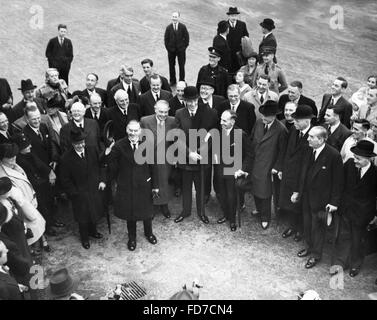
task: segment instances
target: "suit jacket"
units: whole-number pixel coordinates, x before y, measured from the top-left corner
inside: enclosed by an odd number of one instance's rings
[[[354,159],[350,158],[344,165],[344,191],[342,196],[341,207],[340,209],[342,214],[343,214],[356,224],[365,228],[375,215],[376,211],[377,181],[377,170],[373,163],[360,180],[357,178],[358,174],[358,170],[355,166]]]
[[[140,81],[140,92],[141,94],[146,93],[149,89],[150,91],[150,84],[149,80],[145,75]],[[160,75],[162,85],[161,86],[161,90],[164,90],[172,92],[171,88],[167,79],[164,77]]]
[[[140,84],[138,80],[136,79],[132,79],[131,87],[132,86],[131,92],[129,95],[129,102],[132,103],[137,103],[139,102],[140,88]],[[110,91],[108,99],[108,107],[112,107],[117,105],[116,104],[114,97],[115,93],[120,89],[127,91],[124,87],[123,82],[117,82],[110,90]]]
[[[154,107],[156,103],[156,101],[153,95],[151,90],[150,90],[140,96],[140,107],[141,117],[145,116],[155,114]],[[170,91],[160,90],[160,94],[159,99],[161,100],[165,100],[168,102],[173,97]]]
[[[290,201],[292,193],[298,190],[298,174],[297,170],[302,167],[302,163],[304,154],[310,149],[307,139],[310,128],[309,129],[302,138],[299,138],[300,131],[293,126],[289,129],[288,134],[287,145],[283,163],[282,176],[280,187],[279,206],[287,210],[292,210],[297,206]]]
[[[226,100],[223,96],[217,95],[212,95],[212,105],[211,107],[208,103],[204,104],[207,105],[211,108],[215,110],[216,110],[217,113],[221,104],[222,103]],[[199,98],[199,103],[203,103],[204,105],[202,98]],[[221,116],[221,114],[218,114],[218,118],[222,117]]]
[[[265,47],[271,47],[275,48],[276,51],[277,47],[277,42],[275,37],[271,32],[267,37],[263,37],[262,40],[259,45],[259,57],[260,57],[259,61],[262,62],[263,62],[262,53],[262,48]],[[276,58],[273,59],[275,60],[274,62],[276,63]]]
[[[281,172],[283,168],[283,162],[286,150],[287,138],[287,130],[283,124],[276,119],[272,124],[266,134],[264,134],[264,124],[261,118],[256,122],[251,135],[251,156],[245,160],[244,166],[244,171],[249,172],[252,183],[252,188],[251,193],[259,198],[266,199],[272,196],[272,192],[271,171],[273,168]]]
[[[55,149],[50,137],[48,128],[47,128],[46,124],[42,123],[41,122],[39,130],[43,138],[42,140],[29,125],[24,126],[23,132],[29,140],[31,144],[32,148],[31,152],[34,154],[47,165],[53,161],[58,161],[59,158],[58,151]]]
[[[23,297],[19,289],[18,284],[15,279],[8,274],[6,274],[2,272],[0,272],[0,300],[23,300]]]
[[[179,137],[178,141],[180,146],[184,148],[187,157],[185,163],[179,163],[178,165],[181,169],[188,170],[199,170],[200,168],[199,164],[195,164],[189,161],[188,155],[191,151],[200,153],[204,154],[212,147],[210,146],[211,142],[210,140],[206,144],[203,139],[197,140],[197,150],[190,150],[189,136],[190,138],[189,130],[194,129],[198,130],[200,129],[204,129],[209,132],[212,129],[217,128],[218,124],[218,119],[216,111],[203,104],[199,104],[195,116],[191,119],[188,109],[184,108],[177,110],[175,118],[177,123],[177,127],[182,130],[183,135]],[[210,156],[208,160],[210,161]]]
[[[173,116],[174,117],[176,113],[176,111],[180,109],[185,107],[185,103],[180,103],[180,102],[177,96],[175,96],[169,100],[169,105],[170,107],[169,112],[169,116]]]
[[[166,28],[164,36],[164,41],[166,50],[172,52],[177,52],[186,50],[189,44],[189,34],[186,27],[183,23],[178,22],[178,24],[177,31],[174,30],[173,23],[169,24]]]
[[[101,148],[100,141],[101,134],[100,136],[100,130],[97,121],[88,118],[84,118],[84,132],[88,135],[85,139],[86,146],[90,147],[94,147],[98,150],[102,149]],[[70,134],[72,129],[77,129],[78,127],[74,124],[73,120],[71,120],[61,128],[60,135],[60,143],[61,149],[63,153],[70,149],[72,147]]]
[[[6,137],[2,134],[0,134],[0,144],[7,143],[11,143],[11,139],[10,139]],[[10,138],[11,138],[14,132],[13,127],[11,126],[9,126],[7,131]]]
[[[107,105],[107,93],[105,89],[95,87],[95,91],[101,98],[102,102],[105,107],[109,107]],[[80,91],[76,91],[72,93],[72,96],[76,96],[75,95],[86,97],[89,101],[90,99],[90,95],[87,89],[84,89]]]
[[[13,101],[13,97],[12,92],[10,86],[8,82],[5,78],[0,78],[0,111],[4,112],[2,109],[2,105],[6,103],[10,100]]]
[[[244,36],[249,36],[248,30],[245,22],[238,20],[236,22],[235,28],[232,27],[228,20],[229,28],[229,33],[227,36],[227,40],[230,48],[232,52],[236,52],[241,50],[241,38]]]
[[[315,102],[311,99],[305,96],[301,95],[298,101],[298,105],[306,105],[310,106],[313,111],[313,113],[317,118],[318,112]],[[279,99],[279,108],[282,113],[279,115],[278,116],[279,119],[283,119],[284,117],[284,109],[285,105],[289,100],[288,94],[283,94],[285,95],[281,95]]]
[[[69,197],[71,201],[75,220],[80,223],[97,222],[103,213],[103,205],[101,197],[101,191],[98,190],[99,182],[106,182],[105,169],[100,165],[99,153],[96,147],[90,146],[85,146],[85,159],[82,159],[71,146],[64,154],[62,158],[60,170],[60,179],[62,187]]]
[[[45,183],[48,183],[49,173],[51,172],[51,168],[36,155],[31,152],[24,154],[19,153],[17,156],[16,161],[19,166],[23,168],[30,182],[38,194],[38,187]],[[37,195],[40,196],[46,196],[44,195]]]
[[[348,129],[341,123],[340,124],[333,133],[328,136],[327,143],[332,146],[340,152],[345,141],[351,134],[352,136],[352,131]]]
[[[227,70],[221,66],[219,65],[214,68],[210,67],[209,63],[208,65],[202,66],[200,70],[199,71],[196,86],[199,91],[200,87],[199,83],[203,81],[207,81],[210,79],[214,81],[215,85],[215,89],[214,94],[216,95],[220,95],[226,97],[227,97],[227,90],[228,86],[230,83]]]
[[[341,121],[346,127],[350,129],[351,127],[350,121],[350,117],[352,116],[353,111],[352,104],[348,101],[342,96],[341,96],[335,104],[334,107],[339,107],[343,110],[343,114],[341,114]],[[318,121],[319,125],[320,124],[324,123],[324,118],[327,108],[332,107],[331,105],[331,101],[332,95],[330,94],[324,94],[322,101],[321,108],[319,112]]]
[[[216,35],[213,40],[213,42],[212,46],[216,48],[220,51],[221,55],[221,60],[219,61],[219,65],[223,67],[227,70],[229,70],[231,61],[231,53],[230,48],[226,39],[220,35]]]
[[[247,135],[250,135],[256,121],[255,110],[255,108],[253,104],[241,100],[236,112],[237,114],[237,118],[235,124],[238,127],[245,131]],[[222,113],[226,110],[231,109],[230,103],[229,100],[226,100],[220,104],[218,108],[218,113],[220,119]]]
[[[99,125],[100,133],[101,137],[103,134],[103,132],[105,125],[109,119],[108,114],[108,110],[110,109],[102,108],[101,109],[99,119],[94,119],[93,116],[91,109],[92,108],[87,108],[84,117],[90,119],[97,121],[98,125]]]
[[[317,158],[313,165],[311,161],[313,154],[313,150],[307,150],[304,155],[301,170],[299,177],[299,194],[307,202],[312,213],[316,213],[320,211],[325,211],[326,204],[330,204],[339,207],[343,190],[344,182],[343,166],[341,157],[338,151],[334,148],[327,144]]]
[[[59,42],[58,37],[53,37],[55,38],[50,39],[47,46],[45,54],[48,60],[50,67],[61,68],[69,68],[73,59],[73,49],[71,39],[65,38],[62,47]]]
[[[140,114],[140,110],[139,105],[134,103],[129,103],[126,116],[121,112],[118,106],[113,107],[107,110],[107,114],[108,118],[113,121],[113,128],[114,140],[116,141],[126,136],[126,127],[127,123],[131,120],[135,120],[139,121],[141,117]]]
[[[259,97],[256,87],[249,92],[244,95],[243,100],[254,105],[255,109],[256,119],[260,119],[261,117],[261,113],[259,112],[259,108],[262,104],[259,98]],[[266,99],[262,102],[264,103],[268,100],[278,101],[279,97],[277,93],[271,90],[268,90],[267,92]]]

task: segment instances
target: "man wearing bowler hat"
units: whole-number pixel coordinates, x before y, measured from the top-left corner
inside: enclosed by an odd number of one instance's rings
[[[315,116],[311,108],[306,105],[299,105],[295,111],[290,115],[293,119],[293,124],[288,133],[288,139],[282,172],[282,177],[280,187],[279,206],[281,211],[284,211],[287,215],[289,223],[289,227],[283,232],[282,237],[287,238],[293,235],[296,242],[302,240],[303,227],[301,207],[301,203],[291,203],[291,194],[297,189],[297,171],[302,165],[304,152],[310,148],[307,140],[309,131],[311,127],[311,119]]]
[[[63,268],[58,270],[53,273],[49,280],[49,285],[46,290],[46,295],[48,299],[53,300],[84,300],[84,298],[74,292],[77,288],[79,280],[76,276],[71,276],[66,268]]]
[[[310,256],[305,265],[307,269],[314,267],[320,261],[325,240],[326,230],[327,226],[324,217],[331,215],[337,211],[340,205],[344,179],[342,159],[338,151],[326,143],[328,134],[326,129],[321,126],[316,126],[311,128],[308,134],[308,142],[310,147],[303,156],[302,165],[298,174],[298,190],[294,192],[291,197],[291,202],[296,203],[302,199],[302,204],[304,228],[304,236],[307,247],[297,252],[299,257]]]
[[[275,53],[276,54],[277,48],[277,42],[275,37],[272,32],[275,28],[274,22],[273,20],[269,18],[265,18],[260,24],[260,25],[262,29],[263,36],[262,40],[259,45],[259,51],[260,61],[262,64],[263,60],[262,55],[264,46],[265,47],[271,47],[275,49]],[[277,63],[276,56],[274,58],[274,63]]]
[[[336,254],[335,265],[340,265],[343,269],[350,268],[349,275],[354,278],[360,271],[365,255],[365,240],[367,232],[367,226],[374,216],[376,211],[377,181],[377,172],[376,168],[371,162],[372,158],[377,156],[374,152],[374,144],[366,140],[361,140],[350,150],[354,153],[354,158],[350,158],[344,165],[345,184],[340,207],[340,230]]]
[[[227,36],[229,33],[229,25],[227,21],[223,20],[218,23],[217,33],[218,34],[214,37],[212,46],[218,50],[221,54],[221,60],[219,61],[219,65],[223,67],[227,70],[229,70],[231,62],[231,53],[230,48],[228,44]]]
[[[226,69],[219,65],[219,62],[221,58],[221,54],[218,49],[212,47],[208,47],[209,55],[209,64],[201,67],[198,74],[196,87],[199,91],[200,88],[199,83],[205,80],[211,79],[215,84],[215,90],[214,94],[219,95],[226,97],[226,91],[228,86],[230,82],[228,74]]]
[[[46,108],[45,101],[39,98],[36,98],[34,95],[35,88],[38,87],[33,84],[31,79],[26,79],[28,80],[21,80],[21,87],[17,89],[21,90],[23,97],[23,99],[16,104],[11,110],[8,117],[10,122],[13,122],[24,115],[24,110],[27,102],[35,102],[41,114],[46,114]]]
[[[252,183],[252,187],[251,192],[254,196],[256,208],[260,215],[261,228],[265,230],[269,227],[271,219],[271,202],[273,191],[272,175],[281,175],[287,140],[287,130],[283,124],[275,118],[279,112],[277,102],[270,100],[259,108],[259,111],[262,115],[261,119],[257,120],[251,134],[251,155],[245,159],[241,174],[250,176]]]
[[[70,134],[71,148],[67,150],[61,159],[60,176],[62,188],[71,201],[75,220],[79,223],[79,230],[82,246],[86,249],[90,249],[89,236],[99,239],[104,236],[96,230],[96,223],[103,214],[103,206],[101,192],[106,188],[105,179],[105,170],[100,162],[99,153],[98,149],[94,146],[87,145],[85,141],[88,134],[78,128],[72,128]]]
[[[245,36],[249,36],[247,28],[246,23],[242,21],[237,19],[240,13],[236,7],[230,7],[227,13],[228,19],[229,28],[229,32],[227,36],[228,44],[230,48],[231,54],[231,60],[230,67],[228,71],[230,74],[234,74],[240,67],[239,61],[237,55],[238,52],[241,52],[241,38]]]

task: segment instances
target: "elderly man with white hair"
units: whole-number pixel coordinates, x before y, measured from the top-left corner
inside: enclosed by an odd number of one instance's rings
[[[116,105],[107,110],[108,119],[112,121],[113,139],[116,141],[126,136],[126,127],[127,123],[131,120],[140,120],[140,112],[139,105],[135,103],[130,103],[128,94],[124,89],[118,89],[115,94],[114,97]]]
[[[71,139],[70,137],[72,129],[76,129],[79,128],[85,132],[86,134],[85,142],[87,146],[95,147],[100,151],[100,131],[99,126],[96,121],[92,119],[84,118],[86,110],[84,105],[80,102],[75,102],[71,108],[72,119],[66,124],[61,128],[60,135],[60,143],[61,149],[63,153],[67,150],[71,148]]]

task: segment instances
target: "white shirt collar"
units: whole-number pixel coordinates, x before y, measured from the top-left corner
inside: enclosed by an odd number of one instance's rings
[[[267,33],[263,36],[264,38],[265,39],[268,35],[272,34],[272,31],[271,31]]]
[[[331,99],[333,99],[333,104],[335,105],[340,98],[342,96],[340,95],[337,97],[333,97],[332,95]]]
[[[4,135],[7,139],[7,131],[1,130],[0,129],[0,134]]]
[[[127,108],[125,109],[123,109],[118,106],[118,108],[123,115],[127,115]]]
[[[306,129],[302,130],[301,131],[303,135],[303,136],[309,131],[310,127],[310,124]]]
[[[96,114],[92,108],[91,107],[91,111],[93,118],[94,118]],[[97,111],[97,115],[99,118],[101,111],[101,109],[99,109],[98,113]]]
[[[234,107],[234,111],[236,112],[241,101],[240,99]],[[230,103],[230,108],[233,109],[233,105],[231,104]]]
[[[159,117],[156,116],[157,123],[158,125],[163,124],[165,124],[165,120],[163,121],[157,118]]]
[[[126,92],[127,91],[129,87],[130,91],[132,91],[132,87],[130,82],[130,84],[128,84],[123,80],[122,79],[123,86]]]
[[[74,120],[73,119],[74,124],[78,127],[80,127],[84,128],[84,118],[82,121],[78,122]]]
[[[82,158],[82,153],[84,153],[84,158],[85,156],[85,150],[81,152],[77,152],[75,149],[76,154],[81,158]]]
[[[315,152],[315,160],[317,159],[319,155],[323,150],[325,147],[326,143],[325,142],[322,146],[316,149],[312,149],[315,150],[316,154]]]
[[[37,129],[29,125],[29,126],[38,136],[40,133],[40,129]]]
[[[361,170],[360,174],[361,178],[362,178],[371,166],[371,162],[368,162],[368,163],[365,167],[361,168]]]
[[[330,126],[330,130],[331,134],[334,133],[335,130],[339,127],[341,123],[339,121],[339,123],[333,126]]]
[[[225,38],[227,37],[222,34],[219,35],[224,38],[226,41],[227,39]]]

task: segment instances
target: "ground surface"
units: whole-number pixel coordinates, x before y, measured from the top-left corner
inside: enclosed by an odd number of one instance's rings
[[[206,1],[114,1],[46,1],[0,1],[0,43],[0,77],[8,78],[17,102],[21,98],[17,89],[21,79],[31,78],[38,85],[42,84],[47,63],[43,55],[49,38],[55,36],[57,23],[67,23],[69,30],[68,36],[73,42],[75,56],[70,75],[70,91],[84,88],[85,73],[95,71],[100,77],[99,86],[105,87],[108,80],[117,76],[120,63],[128,63],[134,66],[136,78],[143,75],[139,63],[144,57],[152,57],[160,74],[168,75],[167,56],[162,43],[164,29],[169,20],[171,11],[178,9],[182,12],[182,20],[187,26],[192,38],[187,53],[186,71],[188,84],[194,84],[200,66],[207,63],[206,50],[215,34],[217,22],[225,17],[228,6],[238,5],[242,12],[241,18],[247,23],[251,38],[256,48],[261,38],[259,23],[266,17],[272,17],[278,26],[274,33],[278,40],[278,59],[289,81],[299,79],[303,81],[305,94],[314,98],[318,104],[334,78],[341,74],[349,80],[348,96],[364,83],[367,75],[377,70],[375,56],[377,40],[377,4],[373,1],[341,1],[344,14],[344,29],[332,30],[329,24],[332,1],[267,1],[240,1],[228,2]],[[308,289],[315,289],[323,299],[366,299],[369,292],[377,290],[373,284],[376,277],[376,256],[369,256],[362,272],[355,280],[345,275],[344,290],[334,290],[330,288],[328,272],[329,258],[325,253],[323,261],[318,267],[308,271],[303,266],[304,261],[295,255],[301,245],[281,238],[281,227],[277,230],[275,223],[268,231],[262,232],[255,218],[249,215],[253,203],[249,201],[242,229],[232,234],[225,225],[215,225],[216,219],[221,213],[213,200],[207,210],[211,223],[208,227],[199,222],[194,211],[192,218],[178,225],[158,215],[154,221],[154,229],[160,243],[153,247],[142,236],[142,230],[138,230],[138,247],[134,253],[127,252],[125,223],[112,217],[113,233],[108,237],[105,222],[99,228],[107,237],[102,241],[93,243],[90,251],[83,250],[77,238],[77,228],[71,224],[59,238],[51,239],[52,253],[44,257],[44,263],[49,272],[65,265],[82,280],[78,291],[94,298],[103,297],[115,284],[135,280],[147,289],[147,299],[167,299],[184,284],[197,278],[202,282],[201,299],[295,299],[298,292]],[[171,207],[174,214],[180,213],[180,202],[176,199]],[[36,22],[43,22],[43,28],[36,27]],[[43,15],[36,19],[42,8]]]

